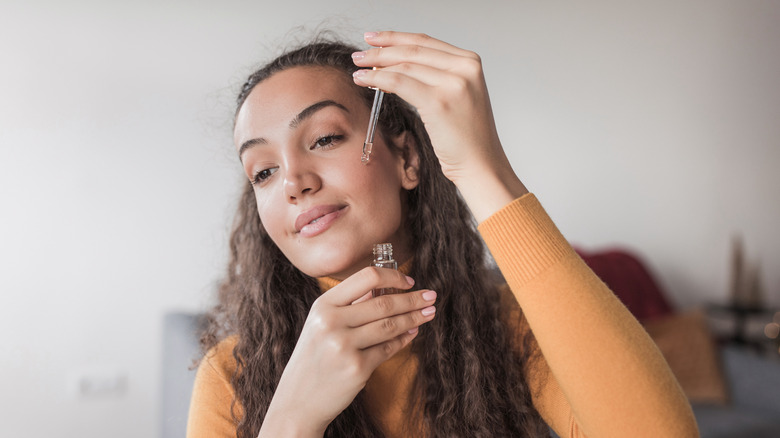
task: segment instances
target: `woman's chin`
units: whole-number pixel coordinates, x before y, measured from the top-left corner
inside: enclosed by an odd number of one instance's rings
[[[299,269],[307,275],[315,278],[330,277],[339,280],[343,280],[362,269],[370,265],[370,259],[366,260],[360,258],[354,261],[348,260],[329,260],[324,262],[312,263],[307,266],[298,266]]]

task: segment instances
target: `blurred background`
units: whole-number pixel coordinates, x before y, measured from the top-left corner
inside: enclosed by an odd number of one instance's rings
[[[0,4],[0,340],[0,436],[150,437],[159,435],[163,315],[172,311],[202,312],[213,302],[215,289],[226,264],[228,231],[242,175],[230,140],[234,95],[252,69],[319,27],[332,28],[360,45],[363,31],[390,29],[423,32],[481,54],[500,135],[515,170],[543,204],[569,240],[582,249],[627,248],[643,258],[675,309],[691,309],[730,302],[735,241],[742,241],[742,258],[765,307],[780,306],[780,72],[780,2],[752,0],[538,2],[412,1],[172,1],[10,0]]]

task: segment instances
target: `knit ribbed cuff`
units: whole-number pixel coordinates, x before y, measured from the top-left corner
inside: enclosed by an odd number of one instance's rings
[[[478,228],[503,275],[510,285],[519,287],[532,280],[540,273],[574,251],[552,221],[538,200],[532,193],[528,193],[510,203],[481,223]]]

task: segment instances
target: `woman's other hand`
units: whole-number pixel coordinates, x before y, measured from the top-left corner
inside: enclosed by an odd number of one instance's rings
[[[291,357],[283,373],[259,436],[275,436],[281,430],[298,432],[298,436],[322,436],[329,423],[350,404],[377,367],[411,342],[417,334],[420,325],[433,319],[435,311],[433,305],[436,295],[434,291],[420,290],[366,299],[366,295],[373,288],[394,288],[407,291],[414,284],[409,278],[395,270],[370,267],[356,273],[322,295],[313,304]]]
[[[353,54],[355,65],[362,67],[378,67],[378,70],[360,69],[354,76],[355,83],[362,86],[372,86],[397,95],[417,108],[429,135],[445,176],[457,185],[478,220],[482,220],[504,205],[527,191],[513,171],[498,137],[480,58],[476,53],[456,47],[426,35],[397,32],[366,33],[366,41],[375,48]]]

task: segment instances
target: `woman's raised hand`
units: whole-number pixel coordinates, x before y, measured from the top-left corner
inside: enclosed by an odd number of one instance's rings
[[[377,87],[387,92],[396,94],[417,108],[431,140],[444,174],[458,186],[478,220],[483,219],[501,206],[527,191],[514,173],[499,141],[482,68],[481,59],[477,54],[451,45],[423,34],[414,34],[398,32],[372,32],[365,35],[366,42],[376,47],[353,55],[354,64],[361,67],[377,67],[377,70],[361,69],[355,73],[354,80],[357,85]],[[497,190],[504,196],[491,200],[485,205],[484,192],[493,193]]]
[[[356,273],[322,295],[313,304],[291,357],[283,373],[259,436],[282,436],[275,433],[281,430],[298,431],[298,436],[322,436],[328,424],[349,405],[378,366],[408,344],[417,334],[420,325],[433,319],[435,311],[433,304],[437,293],[429,290],[421,290],[365,299],[366,293],[375,288],[395,288],[408,291],[413,285],[413,281],[396,270],[368,267]]]

